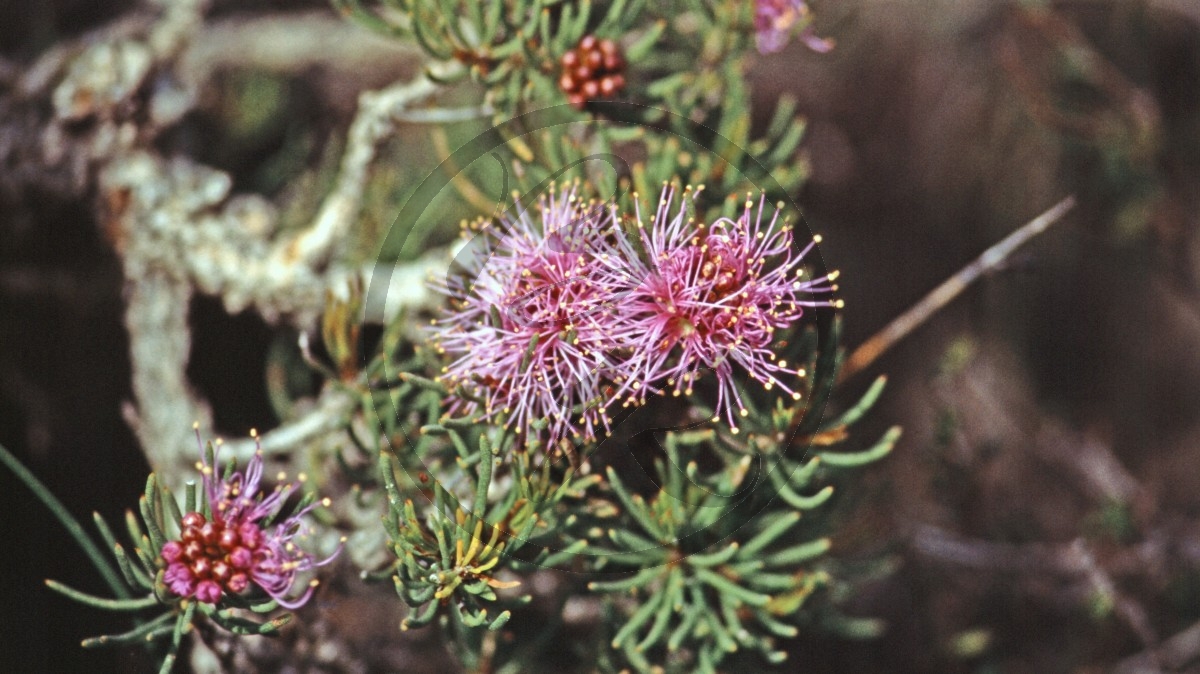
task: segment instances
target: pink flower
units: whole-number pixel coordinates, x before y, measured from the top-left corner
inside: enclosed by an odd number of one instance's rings
[[[837,306],[841,303],[822,296],[833,291],[837,273],[806,280],[801,262],[820,239],[815,239],[799,252],[793,252],[792,227],[779,223],[777,211],[764,224],[765,198],[760,199],[756,215],[749,200],[738,220],[720,218],[709,227],[692,221],[686,195],[678,210],[673,207],[674,189],[665,188],[651,223],[646,228],[638,211],[639,237],[646,262],[630,251],[620,262],[607,264],[609,286],[619,286],[621,278],[634,280],[620,304],[621,322],[610,331],[630,355],[624,370],[627,374],[613,398],[626,406],[639,404],[665,384],[675,395],[690,394],[703,369],[712,369],[717,379],[716,415],[724,415],[737,433],[733,410],[747,414],[738,389],[739,370],[768,389],[777,387],[798,399],[799,395],[787,382],[804,371],[777,359],[772,347],[774,332],[790,327],[803,315],[804,307]]]
[[[309,600],[317,581],[307,582],[297,595],[295,588],[299,574],[331,562],[341,549],[320,562],[296,544],[308,535],[308,527],[302,518],[319,504],[314,503],[271,525],[288,498],[299,486],[299,482],[278,486],[268,494],[260,493],[263,465],[261,453],[256,453],[243,472],[234,471],[221,479],[216,467],[205,464],[202,451],[201,469],[203,486],[211,512],[211,519],[200,512],[189,512],[182,518],[180,539],[166,542],[159,553],[166,564],[164,580],[174,594],[211,604],[217,604],[225,593],[241,594],[253,583],[286,608],[297,608]]]
[[[604,283],[597,261],[613,252],[609,243],[616,220],[612,206],[584,202],[573,189],[541,197],[534,212],[524,211],[516,218],[475,225],[481,232],[467,245],[464,276],[450,276],[439,289],[450,297],[449,306],[431,325],[433,347],[451,358],[438,379],[463,395],[452,396],[449,411],[499,420],[521,432],[539,438],[543,422],[547,447],[556,447],[562,439],[591,440],[610,424],[602,406],[605,383],[621,365],[610,353],[616,345],[610,337],[615,289]]]
[[[758,50],[764,54],[780,51],[786,44],[794,27],[798,24],[803,26],[799,38],[812,50],[821,53],[826,53],[834,47],[834,40],[818,38],[811,25],[810,10],[805,0],[756,0],[755,19],[756,38]]]

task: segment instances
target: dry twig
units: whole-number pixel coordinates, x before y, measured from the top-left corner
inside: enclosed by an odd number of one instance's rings
[[[868,367],[880,356],[918,327],[982,276],[996,269],[1019,247],[1045,230],[1069,211],[1075,204],[1074,196],[1068,196],[985,251],[971,263],[945,281],[918,302],[857,348],[846,361],[839,375],[839,381],[845,381]]]

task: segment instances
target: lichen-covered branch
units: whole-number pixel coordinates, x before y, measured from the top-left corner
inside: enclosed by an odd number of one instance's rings
[[[151,142],[193,108],[207,79],[225,67],[259,63],[279,69],[332,58],[360,62],[372,51],[390,51],[393,61],[403,56],[415,71],[421,63],[413,50],[371,40],[357,44],[344,33],[351,29],[334,17],[311,14],[246,22],[224,21],[206,28],[203,21],[204,1],[166,3],[156,17],[144,12],[97,30],[84,41],[48,53],[16,83],[23,98],[13,104],[0,127],[0,155],[37,155],[37,161],[22,164],[58,168],[63,191],[79,195],[96,185],[101,226],[121,259],[125,279],[134,399],[124,411],[151,463],[170,482],[192,463],[191,422],[199,420],[203,434],[211,432],[211,411],[189,384],[186,373],[191,343],[187,306],[195,292],[218,296],[231,313],[252,307],[269,322],[285,320],[307,328],[323,309],[327,293],[374,274],[376,270],[337,263],[337,243],[346,239],[358,216],[370,168],[380,144],[393,133],[404,112],[432,96],[440,88],[425,75],[360,95],[358,112],[350,126],[337,180],[307,228],[280,236],[276,206],[259,195],[232,195],[230,176],[185,157],[164,158]],[[309,416],[266,438],[268,446],[276,449],[331,429],[347,403],[335,396],[322,399]],[[392,272],[387,314],[428,301],[423,281],[433,257]],[[298,30],[333,48],[326,50],[306,45],[306,57],[297,59],[295,34]],[[50,99],[50,118],[39,117],[36,99]],[[8,188],[19,191],[24,184],[14,181]]]
[[[137,404],[127,403],[123,410],[125,418],[139,440],[150,466],[173,482],[187,464],[186,452],[195,442],[179,431],[179,420],[190,418],[211,429],[211,410],[189,385],[185,374],[192,340],[187,321],[192,288],[186,283],[160,271],[143,273],[137,283],[127,283],[126,327],[129,333],[132,387]]]
[[[397,115],[412,105],[431,97],[438,89],[438,85],[423,74],[411,82],[395,85],[377,92],[364,92],[359,98],[359,113],[350,128],[337,182],[330,194],[326,197],[311,226],[285,246],[277,247],[266,266],[272,270],[286,270],[295,265],[314,267],[322,265],[330,253],[335,242],[344,236],[358,213],[367,179],[367,170],[374,157],[379,143],[393,132]],[[450,68],[446,68],[446,75],[450,75]]]

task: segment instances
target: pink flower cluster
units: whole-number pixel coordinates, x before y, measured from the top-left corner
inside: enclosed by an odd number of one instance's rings
[[[309,599],[317,584],[315,580],[306,583],[298,595],[293,591],[299,574],[328,563],[341,551],[319,561],[296,544],[309,533],[302,517],[316,507],[316,503],[291,514],[272,527],[271,523],[300,483],[278,486],[268,494],[260,493],[263,463],[261,453],[256,453],[243,472],[233,471],[224,478],[219,477],[216,467],[204,463],[202,450],[201,470],[204,490],[210,507],[211,518],[200,512],[189,512],[182,518],[180,539],[165,542],[160,554],[167,566],[163,579],[174,594],[215,605],[225,593],[240,594],[255,584],[285,608],[298,608]]]
[[[769,389],[777,388],[799,398],[787,380],[805,373],[777,359],[771,348],[775,332],[792,326],[808,307],[839,305],[828,297],[837,273],[807,279],[801,263],[817,242],[793,252],[793,230],[760,200],[756,210],[749,200],[738,219],[721,218],[708,226],[689,217],[692,193],[677,201],[674,189],[666,187],[648,225],[636,211],[636,232],[625,234],[615,205],[583,201],[573,189],[541,199],[534,214],[477,226],[476,249],[467,253],[466,275],[449,277],[440,289],[450,296],[449,306],[432,326],[433,346],[451,359],[439,378],[458,393],[451,397],[451,410],[511,424],[518,432],[543,433],[552,448],[565,439],[592,440],[610,425],[609,405],[642,405],[649,395],[671,389],[674,395],[691,394],[704,369],[715,372],[717,387],[716,411],[737,431],[735,413],[747,414],[737,385],[740,371]]]
[[[764,54],[780,51],[786,45],[794,28],[798,25],[802,26],[800,38],[808,48],[820,53],[826,53],[834,47],[834,40],[818,38],[811,25],[810,10],[805,0],[756,0],[755,15],[755,24],[757,49]]]
[[[672,216],[672,191],[665,190],[650,228],[638,227],[646,259],[629,255],[623,262],[628,268],[608,267],[614,276],[632,273],[637,282],[622,301],[622,323],[614,331],[619,342],[630,347],[628,378],[616,393],[627,405],[645,403],[646,393],[665,383],[675,395],[690,394],[703,369],[712,369],[718,384],[716,411],[724,414],[736,434],[735,406],[742,417],[748,414],[738,389],[735,365],[769,390],[777,386],[797,400],[801,396],[780,377],[804,376],[804,368],[791,368],[770,349],[775,331],[789,327],[803,315],[803,308],[837,305],[824,296],[836,289],[837,271],[816,279],[804,279],[803,259],[820,240],[813,239],[798,253],[792,251],[793,235],[790,225],[779,226],[777,209],[764,225],[765,197],[760,199],[756,214],[749,199],[739,219],[720,218],[709,227],[688,218],[684,207]]]
[[[594,203],[585,203],[572,189],[562,194],[552,192],[538,203],[539,219],[527,211],[498,223],[476,223],[481,232],[463,252],[466,275],[448,278],[440,289],[450,296],[450,307],[442,319],[434,320],[433,343],[437,350],[454,358],[439,377],[445,384],[463,389],[473,400],[455,397],[450,410],[503,418],[520,432],[544,425],[553,445],[566,436],[590,440],[609,423],[599,396],[604,379],[614,376],[616,363],[610,355],[615,345],[610,336],[614,301],[620,289],[605,284],[596,274],[596,260],[607,254],[615,212]]]

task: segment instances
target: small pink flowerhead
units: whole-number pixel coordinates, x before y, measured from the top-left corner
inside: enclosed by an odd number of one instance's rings
[[[759,52],[765,54],[781,51],[790,38],[791,33],[797,25],[802,25],[800,39],[812,50],[821,53],[826,53],[834,47],[834,40],[818,38],[811,25],[810,10],[805,0],[756,0],[755,18],[756,41]]]
[[[591,440],[610,423],[602,406],[605,381],[620,364],[611,355],[614,344],[610,337],[615,292],[599,273],[598,261],[611,253],[608,243],[616,218],[611,207],[584,201],[573,188],[561,193],[552,190],[531,209],[483,226],[464,252],[466,274],[448,277],[437,289],[449,296],[448,305],[430,329],[434,349],[450,359],[438,379],[464,396],[451,395],[450,411],[503,422],[553,448],[563,439]]]
[[[262,494],[262,455],[257,451],[243,472],[235,470],[222,478],[215,467],[206,464],[203,449],[200,465],[204,489],[211,513],[211,519],[200,512],[189,512],[182,518],[180,539],[166,542],[159,553],[165,563],[164,581],[174,594],[210,604],[217,604],[225,592],[240,594],[254,584],[286,608],[298,608],[312,595],[314,584],[306,583],[297,591],[297,578],[309,570],[327,564],[340,552],[340,548],[327,558],[319,560],[296,544],[309,533],[303,517],[317,506],[313,504],[293,513],[276,524],[272,524],[287,499],[299,486],[298,482],[276,487],[268,494]]]
[[[675,395],[689,394],[705,369],[714,371],[717,385],[716,415],[724,415],[736,432],[735,412],[746,414],[738,383],[743,376],[798,397],[788,382],[800,372],[777,359],[773,347],[775,333],[795,325],[807,307],[835,306],[828,296],[836,287],[832,283],[836,273],[813,279],[804,277],[803,259],[815,246],[815,240],[796,253],[792,227],[779,221],[775,210],[764,223],[765,197],[758,202],[757,213],[749,199],[738,219],[720,218],[710,226],[694,222],[688,210],[689,194],[675,210],[673,188],[665,188],[650,225],[639,227],[641,248],[646,252],[644,263],[632,256],[633,284],[621,304],[622,324],[613,334],[631,355],[625,379],[613,397],[628,406],[643,403],[648,394],[671,388]],[[613,276],[630,278],[628,271],[609,266]]]

